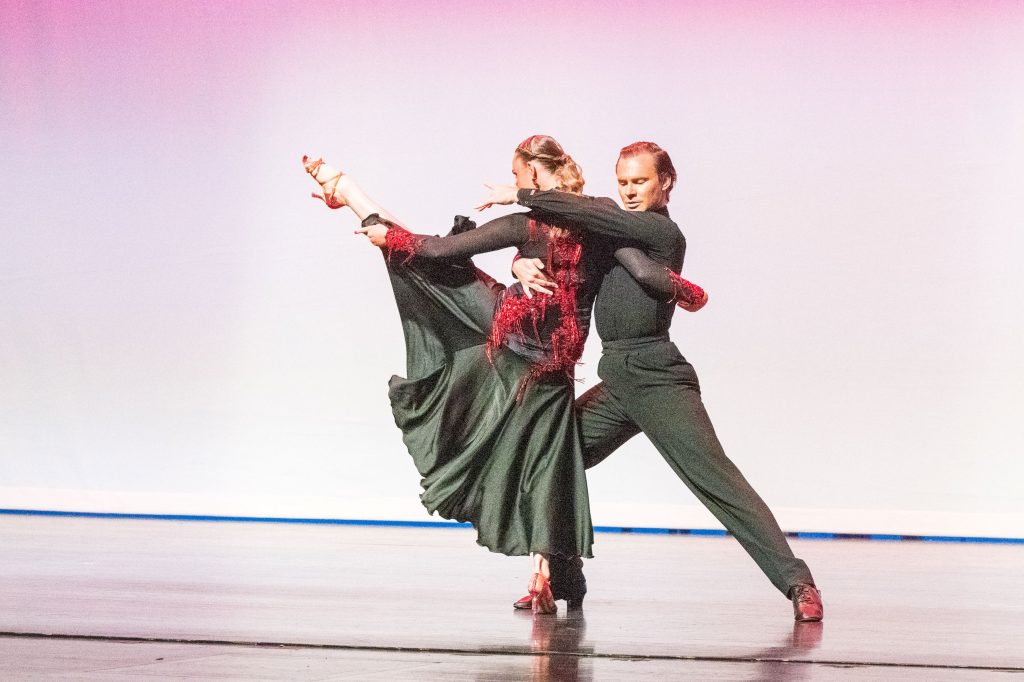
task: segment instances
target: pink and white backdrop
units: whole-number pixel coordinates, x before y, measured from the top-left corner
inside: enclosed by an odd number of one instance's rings
[[[510,180],[510,155],[517,141],[538,131],[557,137],[584,167],[588,193],[613,196],[615,152],[633,139],[655,139],[672,153],[681,176],[671,207],[689,242],[685,273],[712,293],[704,312],[677,315],[671,334],[701,375],[706,403],[726,448],[790,530],[1024,537],[1024,276],[1024,4],[1017,2],[522,2],[498,5],[469,2],[45,2],[0,0],[0,509],[427,520],[417,498],[418,479],[389,415],[385,380],[404,369],[401,333],[378,254],[353,233],[354,219],[314,203],[298,158],[308,152],[340,164],[395,213],[423,232],[443,231],[455,213],[471,214],[487,180]],[[712,528],[715,524],[644,439],[637,439],[589,475],[596,524]],[[580,371],[581,390],[595,382],[599,343],[593,338]],[[507,279],[509,252],[479,258],[481,267]]]

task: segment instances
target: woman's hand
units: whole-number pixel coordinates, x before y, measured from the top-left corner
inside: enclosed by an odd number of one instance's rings
[[[385,245],[386,236],[389,228],[385,225],[379,223],[377,224],[361,227],[354,232],[357,234],[365,234],[373,245],[383,248]]]
[[[489,189],[489,194],[482,204],[476,207],[477,210],[484,210],[494,205],[507,205],[515,203],[518,198],[518,190],[515,186],[492,184],[485,183],[485,187]]]
[[[531,289],[537,292],[550,295],[557,285],[546,278],[543,273],[544,263],[540,258],[519,258],[512,264],[512,273],[522,285],[525,294],[528,298],[532,298]]]

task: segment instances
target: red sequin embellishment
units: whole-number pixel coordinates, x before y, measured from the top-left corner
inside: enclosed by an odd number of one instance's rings
[[[582,354],[584,343],[578,324],[576,312],[577,290],[579,283],[578,265],[582,254],[582,245],[565,229],[553,233],[548,227],[548,250],[545,270],[558,286],[551,295],[536,295],[531,298],[506,296],[496,312],[491,333],[487,346],[487,356],[492,359],[494,350],[500,347],[508,334],[525,335],[529,333],[539,340],[539,324],[544,319],[549,307],[556,309],[559,316],[558,325],[550,336],[551,354],[545,361],[532,363],[528,379],[554,372],[564,372],[572,379],[574,368]],[[537,222],[530,219],[530,238],[534,239],[538,233]]]
[[[408,263],[415,255],[418,245],[418,240],[416,235],[400,227],[395,226],[390,228],[385,235],[385,248],[387,251],[387,258],[389,262],[395,253],[405,254],[405,258],[402,261],[403,264]]]
[[[687,280],[676,273],[666,268],[673,285],[673,296],[669,302],[674,302],[680,307],[690,312],[695,312],[701,309],[707,303],[708,297],[707,293],[699,286]]]

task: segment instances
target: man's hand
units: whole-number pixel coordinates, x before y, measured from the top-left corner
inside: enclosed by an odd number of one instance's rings
[[[543,272],[544,264],[542,260],[537,258],[519,258],[512,264],[512,272],[521,284],[527,297],[532,298],[531,289],[544,294],[552,294],[557,285],[546,278]]]
[[[357,234],[365,234],[373,245],[383,248],[385,245],[386,236],[389,228],[385,225],[379,223],[365,227],[361,227],[354,232]]]
[[[491,192],[481,205],[477,206],[477,210],[484,210],[494,205],[507,205],[516,203],[518,196],[518,188],[510,185],[488,184],[486,182],[484,186]]]

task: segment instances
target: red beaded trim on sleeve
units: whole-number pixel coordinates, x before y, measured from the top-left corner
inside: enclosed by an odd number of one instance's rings
[[[673,297],[669,300],[674,302],[681,308],[690,312],[696,312],[702,308],[708,302],[708,296],[704,289],[680,276],[680,275],[670,270],[668,270],[673,286]]]
[[[401,227],[394,226],[389,229],[385,237],[385,248],[387,252],[387,258],[389,262],[395,253],[405,254],[404,260],[400,261],[404,264],[407,263],[414,257],[418,247],[418,241],[417,236]]]

